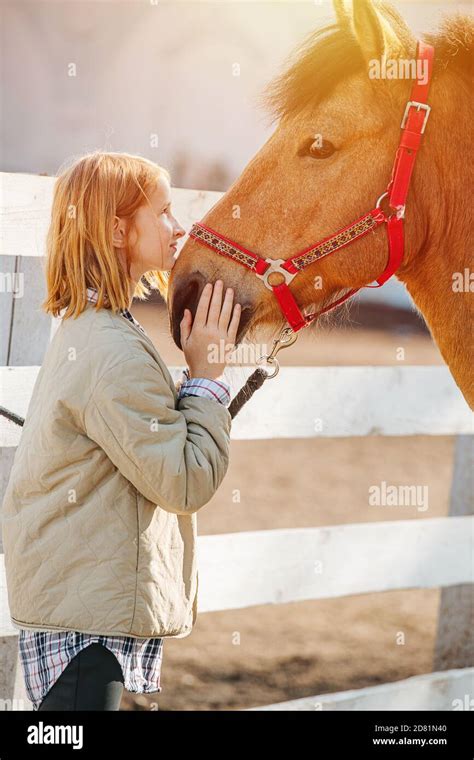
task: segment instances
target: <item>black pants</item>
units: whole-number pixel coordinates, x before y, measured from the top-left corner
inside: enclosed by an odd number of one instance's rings
[[[71,660],[58,679],[53,685],[39,706],[38,711],[73,711],[77,710],[98,711],[119,711],[124,685],[121,667],[115,655],[102,644],[94,643],[82,650]]]

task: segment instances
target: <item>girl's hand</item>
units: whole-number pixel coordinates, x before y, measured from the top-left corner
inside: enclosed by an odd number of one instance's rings
[[[229,355],[235,347],[236,336],[241,314],[241,307],[238,303],[233,307],[233,292],[232,288],[227,289],[222,303],[223,280],[217,280],[213,288],[212,283],[207,283],[202,292],[193,323],[190,310],[186,308],[180,324],[181,344],[189,370],[190,377],[203,377],[214,380],[222,374],[227,363]]]

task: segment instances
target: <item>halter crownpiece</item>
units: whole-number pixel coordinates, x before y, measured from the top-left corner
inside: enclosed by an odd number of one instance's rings
[[[401,124],[402,134],[395,158],[390,181],[386,190],[378,199],[373,209],[339,231],[286,260],[280,259],[264,258],[245,248],[202,223],[195,223],[188,234],[213,250],[241,264],[255,273],[275,295],[279,302],[282,311],[291,328],[295,332],[308,325],[321,314],[333,309],[357,293],[361,288],[352,289],[318,312],[303,316],[288,285],[296,275],[309,265],[359,239],[383,223],[387,224],[389,255],[386,267],[376,280],[377,285],[367,285],[362,287],[381,287],[398,269],[402,263],[404,251],[404,234],[403,221],[405,213],[405,205],[415,160],[431,109],[426,102],[431,80],[434,55],[434,47],[418,40],[417,49],[417,59],[427,63],[428,74],[424,83],[417,80],[413,83],[410,98],[406,105]],[[394,213],[387,216],[380,206],[385,197]],[[277,284],[270,283],[270,275],[277,273],[284,277],[284,281]]]

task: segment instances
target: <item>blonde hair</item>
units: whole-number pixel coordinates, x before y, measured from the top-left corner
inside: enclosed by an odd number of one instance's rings
[[[57,317],[64,308],[63,318],[76,317],[84,310],[87,300],[87,287],[94,287],[98,292],[97,308],[109,308],[116,311],[129,307],[132,279],[130,273],[130,249],[125,247],[126,272],[111,243],[114,216],[124,217],[129,221],[128,236],[133,226],[134,213],[146,202],[150,203],[148,195],[153,190],[157,180],[164,175],[170,182],[170,176],[167,170],[143,157],[129,154],[96,151],[76,159],[58,175],[55,183],[50,223],[46,243],[46,262],[45,271],[47,296],[41,307],[45,312]],[[153,270],[145,273],[134,289],[133,297],[145,300],[151,293],[149,288],[158,290],[166,302],[167,297],[169,272]]]

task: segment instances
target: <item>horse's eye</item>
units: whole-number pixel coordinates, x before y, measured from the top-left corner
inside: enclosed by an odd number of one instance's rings
[[[335,146],[330,141],[323,139],[319,136],[312,137],[305,141],[298,151],[298,156],[308,156],[319,159],[330,157],[335,152]]]

